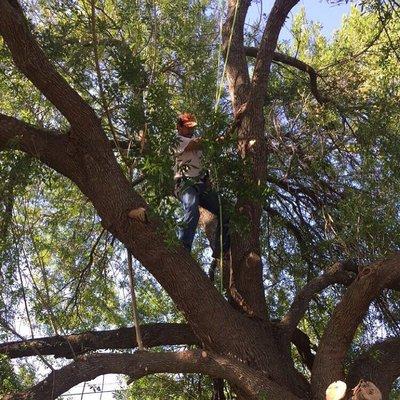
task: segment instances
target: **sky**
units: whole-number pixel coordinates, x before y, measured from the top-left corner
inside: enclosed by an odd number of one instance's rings
[[[306,16],[309,21],[319,22],[322,26],[322,32],[328,39],[332,38],[335,31],[340,28],[341,23],[343,16],[348,14],[352,5],[343,1],[339,4],[333,4],[327,0],[300,0],[298,4],[293,8],[283,28],[279,37],[280,40],[291,40],[290,28],[293,17],[295,15],[304,7],[306,11]],[[257,0],[252,2],[249,12],[248,17],[249,20],[257,19],[260,14],[262,3],[262,12],[268,14],[272,6],[273,2],[272,0]]]
[[[329,4],[327,0],[300,0],[298,4],[291,12],[285,26],[281,31],[280,40],[290,40],[291,36],[289,30],[293,16],[297,14],[303,6],[305,8],[307,19],[311,21],[318,22],[322,25],[322,33],[329,39],[333,37],[335,31],[340,28],[343,16],[349,13],[351,5],[343,2],[339,5]],[[89,400],[110,400],[114,398],[113,391],[121,386],[121,378],[115,375],[108,375],[104,377],[99,377],[94,381],[76,386],[59,398],[64,400],[69,399],[74,400],[78,399]],[[260,0],[252,4],[249,14],[249,19],[256,18],[260,12]],[[263,13],[267,13],[271,7],[273,2],[272,0],[261,0],[263,3],[262,5]],[[101,393],[93,391],[93,387],[102,387],[104,391]]]

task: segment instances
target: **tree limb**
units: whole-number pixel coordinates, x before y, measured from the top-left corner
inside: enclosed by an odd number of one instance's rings
[[[133,349],[137,347],[135,332],[134,328],[129,328],[123,327],[115,330],[97,331],[92,331],[62,336],[45,337],[33,339],[29,339],[3,343],[0,344],[0,354],[3,354],[10,358],[18,358],[42,355],[52,355],[57,358],[73,358],[77,355],[81,355],[89,352],[108,349],[110,350]],[[142,333],[144,346],[148,348],[159,346],[184,345],[202,345],[196,337],[188,324],[168,323],[155,323],[153,324],[145,324],[140,327]],[[299,329],[295,329],[291,341],[296,346],[303,361],[307,366],[311,370],[314,357],[311,352],[310,341],[307,335]]]
[[[287,334],[291,336],[307,309],[311,300],[315,295],[333,284],[338,283],[348,285],[355,279],[349,273],[349,266],[345,263],[335,263],[323,274],[313,279],[298,292],[289,310],[282,320],[282,323],[287,330]]]
[[[84,127],[98,120],[93,110],[54,68],[38,44],[30,31],[28,24],[17,1],[13,1],[13,6],[9,0],[0,0],[0,32],[11,52],[14,61],[16,65],[28,78],[55,106],[66,118],[72,126],[79,123]]]
[[[242,389],[247,395],[249,400],[258,399],[266,395],[272,400],[276,400],[284,398],[290,400],[298,400],[300,399],[267,378],[267,376],[235,360],[203,351],[184,351],[176,353],[162,353],[140,352],[133,354],[92,354],[79,357],[76,361],[52,373],[45,379],[26,392],[5,396],[4,400],[51,400],[59,396],[74,386],[82,382],[91,380],[100,375],[111,373],[128,375],[132,381],[150,374],[161,373],[200,373],[209,375],[215,378],[223,378]]]
[[[274,52],[273,55],[273,62],[279,62],[293,67],[301,71],[305,72],[309,75],[310,83],[310,89],[316,100],[321,104],[326,104],[330,100],[321,94],[318,88],[317,82],[318,74],[316,70],[312,67],[304,62],[298,59],[282,53]],[[259,49],[255,47],[245,47],[245,51],[247,56],[252,57],[257,57]]]
[[[348,377],[347,381],[350,387],[355,386],[360,379],[363,379],[371,381],[378,385],[382,393],[383,398],[388,398],[393,383],[400,375],[400,338],[391,338],[375,344],[365,352],[355,359],[349,369]]]
[[[191,256],[182,246],[167,247],[161,233],[162,229],[160,221],[155,217],[145,224],[128,218],[129,210],[147,206],[145,200],[134,190],[117,163],[114,155],[99,121],[93,111],[56,71],[36,42],[16,1],[14,7],[8,0],[0,0],[0,33],[9,47],[17,66],[66,117],[71,124],[70,143],[53,149],[49,155],[59,171],[73,180],[92,203],[101,218],[103,227],[111,233],[129,248],[133,254],[155,277],[166,290],[176,304],[185,314],[192,327],[205,343],[216,348],[225,348],[230,346],[220,324],[222,318],[228,326],[240,326],[234,332],[242,338],[239,342],[244,343],[248,327],[244,328],[245,317],[234,310],[217,291]],[[76,168],[75,175],[64,168],[60,148],[71,152],[71,157],[75,162]],[[210,309],[214,317],[210,320]]]
[[[63,336],[48,337],[4,343],[0,344],[0,354],[4,354],[11,358],[18,358],[23,357],[36,356],[38,352],[42,355],[53,355],[57,357],[73,358],[75,354],[82,354],[91,351],[106,349],[132,349],[137,347],[135,331],[133,328],[120,328],[115,330],[101,331],[93,331]],[[155,323],[141,326],[141,330],[145,347],[150,347],[172,345],[195,345],[200,343],[190,328],[188,324],[181,324]]]
[[[222,37],[222,45],[226,62],[226,68],[229,91],[231,95],[232,104],[235,115],[239,111],[240,107],[246,102],[250,86],[250,80],[243,43],[244,37],[244,25],[248,9],[250,5],[250,0],[229,0],[228,5],[228,13],[223,26]]]
[[[298,2],[298,0],[276,0],[270,12],[257,55],[253,74],[251,88],[246,108],[259,107],[263,107],[265,95],[270,73],[270,67],[274,56],[278,38],[280,31],[290,11]]]
[[[53,169],[72,179],[76,179],[77,175],[75,171],[76,166],[68,151],[70,145],[68,142],[68,136],[58,131],[52,130],[47,130],[33,126],[17,119],[0,113],[0,150],[20,150],[38,159]]]
[[[362,269],[359,273],[354,281],[348,288],[339,304],[337,306],[331,318],[326,327],[325,332],[320,342],[318,351],[314,362],[312,374],[312,387],[314,398],[321,398],[326,388],[331,382],[344,379],[343,367],[347,352],[357,328],[367,311],[372,300],[379,296],[383,289],[392,286],[400,280],[400,253],[396,253],[392,256],[384,260],[376,262]]]

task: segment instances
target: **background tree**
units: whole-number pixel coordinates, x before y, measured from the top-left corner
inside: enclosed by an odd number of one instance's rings
[[[0,117],[1,175],[1,255],[3,352],[12,358],[34,355],[53,371],[49,377],[31,388],[21,388],[32,381],[25,369],[20,382],[4,360],[5,389],[20,391],[9,398],[54,398],[78,383],[106,373],[122,373],[134,380],[153,373],[195,373],[227,380],[238,398],[321,399],[332,380],[345,379],[351,388],[362,377],[376,382],[386,399],[399,373],[398,309],[399,269],[398,255],[387,256],[398,248],[398,205],[399,35],[397,3],[369,1],[354,9],[332,43],[325,41],[317,25],[307,23],[304,12],[293,22],[294,43],[276,43],[285,18],[297,1],[276,1],[267,19],[244,30],[249,1],[229,1],[223,17],[222,46],[218,48],[219,7],[209,2],[50,2],[0,0],[2,113]],[[189,109],[197,114],[207,140],[206,158],[232,215],[232,262],[223,269],[229,277],[217,291],[199,266],[207,267],[204,238],[199,234],[194,260],[175,240],[177,202],[170,197],[171,156],[176,111]],[[189,345],[190,349],[152,352],[94,353],[101,349],[133,349],[137,345],[130,324],[125,246],[133,254],[138,265],[138,291],[144,341],[147,347]],[[168,380],[176,385],[173,393],[197,390],[198,399],[211,396],[208,378],[172,378],[168,375],[156,383],[154,391]],[[217,112],[213,112],[220,54],[225,56],[228,86]],[[18,334],[12,323],[23,313],[32,339],[8,342]],[[146,206],[150,221],[145,224],[128,219],[129,210]],[[47,358],[49,354],[74,360],[55,371]],[[149,142],[143,155],[135,139],[141,130]],[[222,133],[230,135],[230,143],[221,148],[214,139]],[[214,399],[229,394],[214,380]],[[70,333],[95,329],[99,332],[75,335]],[[38,333],[50,336],[37,341]]]

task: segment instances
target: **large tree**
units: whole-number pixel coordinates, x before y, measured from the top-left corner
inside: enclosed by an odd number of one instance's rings
[[[56,20],[59,27],[42,27],[35,33],[39,16],[15,0],[0,0],[0,33],[17,69],[25,76],[60,114],[51,112],[40,127],[14,117],[20,113],[7,106],[8,114],[0,114],[0,150],[5,153],[1,164],[7,174],[1,230],[4,240],[9,233],[16,191],[30,180],[32,158],[71,181],[70,190],[57,194],[58,202],[67,201],[76,186],[97,212],[91,221],[103,228],[90,250],[93,238],[80,238],[90,261],[81,271],[75,291],[79,292],[92,267],[94,250],[106,232],[116,239],[151,273],[186,319],[186,323],[143,324],[141,328],[145,347],[190,344],[195,349],[172,352],[99,353],[100,349],[130,349],[137,346],[133,329],[125,328],[3,343],[0,351],[13,358],[35,355],[74,358],[71,362],[31,388],[5,398],[53,399],[79,383],[107,373],[126,374],[133,380],[155,373],[197,373],[228,381],[239,399],[323,399],[329,383],[341,379],[353,388],[361,378],[373,381],[387,398],[395,380],[400,376],[399,338],[390,338],[373,344],[360,355],[354,355],[354,347],[371,304],[386,311],[386,320],[394,316],[386,297],[389,289],[392,302],[400,288],[400,263],[398,253],[373,261],[375,257],[397,249],[397,201],[385,189],[385,178],[393,186],[397,181],[397,160],[382,160],[382,154],[395,157],[398,74],[393,62],[398,56],[398,28],[393,17],[398,13],[396,2],[362,2],[366,13],[357,19],[377,25],[359,53],[350,51],[330,57],[349,66],[348,71],[337,69],[325,76],[304,61],[305,57],[321,68],[325,63],[312,57],[310,37],[298,37],[298,52],[304,60],[277,52],[278,37],[287,16],[298,0],[275,0],[262,31],[255,30],[253,41],[244,35],[250,0],[228,0],[222,30],[221,54],[225,60],[230,102],[224,111],[233,118],[224,133],[233,144],[214,167],[217,177],[231,175],[224,189],[231,201],[232,229],[231,259],[223,265],[223,291],[217,289],[196,261],[181,245],[168,241],[168,218],[156,207],[166,193],[151,187],[152,176],[168,175],[169,161],[156,163],[173,139],[163,140],[155,126],[173,117],[170,109],[153,100],[159,96],[170,101],[159,81],[173,79],[175,89],[189,96],[192,92],[206,96],[196,105],[204,114],[211,113],[212,105],[205,93],[209,77],[189,78],[194,71],[206,47],[185,42],[185,31],[178,32],[181,38],[170,51],[171,59],[156,70],[143,68],[139,52],[134,56],[123,35],[100,35],[102,19],[113,20],[102,2],[86,1],[87,23],[75,29],[88,28],[86,37],[69,41],[68,18],[74,19],[74,2],[58,5],[66,20]],[[42,266],[43,289],[39,290],[46,322],[58,333],[61,324],[54,316],[59,299],[50,294],[48,282],[55,266],[42,260],[41,249],[32,248]],[[149,149],[132,158],[128,148],[137,146],[119,135],[126,125],[149,134]],[[164,28],[158,19],[141,48],[153,46],[154,53],[149,56],[156,64],[158,51],[167,53],[168,37],[154,45],[154,30]],[[266,264],[271,276],[294,277],[297,292],[286,298],[281,297],[278,278],[265,277]],[[81,52],[81,73],[74,79],[64,75],[70,66],[64,57],[76,51]],[[311,327],[318,345],[312,352],[309,337],[299,329],[300,320],[309,324],[316,320],[325,326]],[[134,23],[152,23],[132,12],[126,22],[135,34],[142,32]],[[126,115],[118,110],[127,99],[119,94],[126,85],[134,94]],[[148,188],[131,183],[132,172],[141,171],[150,182]],[[357,62],[373,46],[379,47],[370,66]],[[312,308],[310,302],[326,289],[330,293],[322,298],[327,308]],[[147,209],[147,221],[128,218],[131,209]],[[385,224],[371,229],[378,204]],[[111,58],[119,68],[104,77]],[[205,4],[188,2],[188,6],[199,5],[199,14],[206,18]],[[314,39],[314,54],[327,44]],[[373,65],[386,73],[367,76]],[[371,133],[378,129],[387,132],[375,141]],[[368,89],[376,77],[381,91]],[[205,232],[212,230],[212,222],[204,217]],[[90,220],[88,204],[79,216]],[[166,29],[183,28],[185,23],[179,19],[178,28],[171,23]],[[272,66],[273,61],[288,68],[277,71]],[[101,284],[101,279],[92,281],[94,293]],[[273,284],[266,298],[265,285],[267,280]],[[159,19],[156,5],[149,17]],[[1,325],[10,329],[10,323],[2,316]],[[50,185],[46,190],[54,194],[60,189]],[[93,101],[92,83],[99,89]],[[355,207],[365,207],[366,219]],[[161,108],[153,111],[149,105],[152,101]],[[177,18],[182,8],[170,10]],[[43,128],[57,122],[59,129]],[[16,259],[3,257],[11,265]],[[190,41],[199,33],[194,28]],[[18,293],[25,299],[24,286]],[[374,246],[374,239],[386,243]],[[160,2],[160,7],[168,8],[168,3]],[[116,75],[130,78],[114,80]],[[319,86],[323,76],[324,92]],[[370,321],[380,318],[376,312]],[[19,84],[28,85],[21,77]]]

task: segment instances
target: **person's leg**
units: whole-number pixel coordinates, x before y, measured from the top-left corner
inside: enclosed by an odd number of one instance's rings
[[[205,190],[200,190],[199,205],[215,215],[217,218],[217,225],[215,241],[215,248],[213,248],[213,258],[220,258],[221,247],[221,218],[222,219],[222,247],[223,253],[226,253],[230,248],[229,221],[227,214],[224,210],[223,204],[221,207],[222,214],[222,218],[220,215],[220,203],[218,198],[218,194],[214,191],[210,189],[203,189]]]
[[[192,245],[193,241],[199,218],[199,193],[195,186],[188,186],[187,188],[183,189],[179,196],[181,202],[184,210],[183,226],[179,228],[178,237],[186,249],[187,248],[190,252]]]

